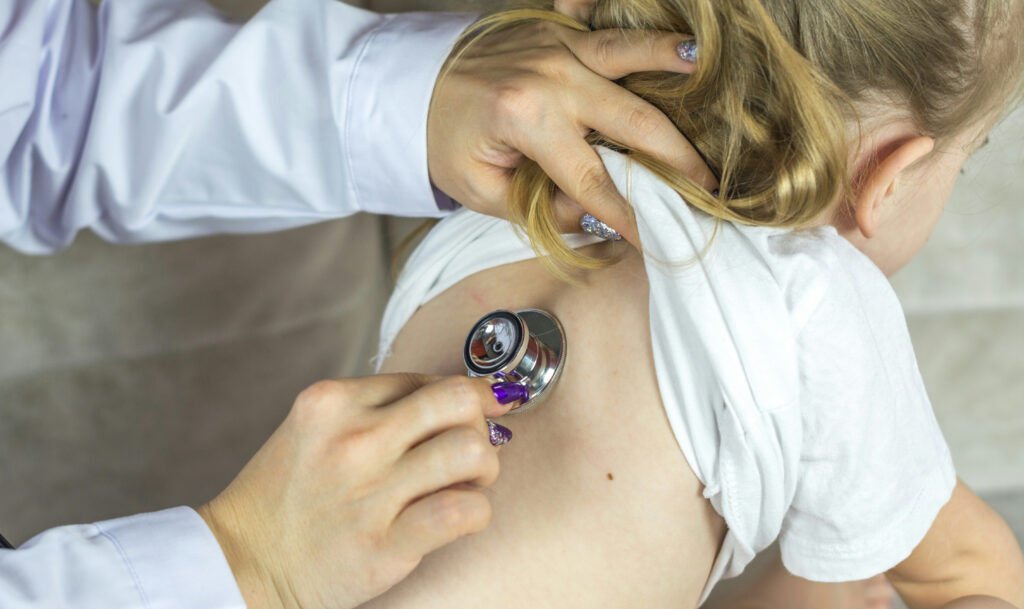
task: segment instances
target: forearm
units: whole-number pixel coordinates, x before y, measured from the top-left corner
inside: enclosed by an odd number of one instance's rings
[[[0,13],[0,66],[16,66],[0,90],[0,240],[27,253],[46,253],[68,245],[77,231],[88,227],[107,240],[126,242],[170,240],[220,232],[259,232],[282,229],[366,211],[429,216],[439,215],[429,181],[426,158],[426,115],[435,78],[453,40],[472,19],[461,15],[380,15],[328,0],[272,0],[253,18],[243,24],[224,17],[200,0],[142,0],[102,2],[16,0],[12,17]]]
[[[943,508],[928,534],[908,558],[886,574],[893,585],[910,609],[959,609],[963,607],[1024,607],[1024,555],[1011,529],[1000,516],[960,482],[955,490],[950,502]]]

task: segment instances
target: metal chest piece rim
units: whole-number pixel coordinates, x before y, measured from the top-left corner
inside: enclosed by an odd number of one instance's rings
[[[548,395],[560,376],[565,363],[567,350],[564,330],[560,322],[553,315],[538,309],[525,309],[517,311],[497,310],[486,315],[474,324],[465,341],[463,357],[469,376],[490,378],[494,382],[515,382],[527,387],[528,397],[512,410],[508,414],[523,412],[536,406]]]

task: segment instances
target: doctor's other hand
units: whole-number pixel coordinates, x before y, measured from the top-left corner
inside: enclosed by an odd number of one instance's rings
[[[505,217],[512,171],[527,157],[537,162],[560,188],[556,216],[564,232],[579,232],[579,219],[585,209],[637,244],[631,211],[611,180],[595,150],[584,139],[593,130],[616,141],[649,154],[683,171],[709,190],[718,184],[692,145],[657,108],[612,81],[634,72],[650,71],[695,72],[696,65],[681,58],[677,49],[686,36],[673,33],[614,30],[582,31],[548,21],[536,20],[485,34],[461,53],[456,49],[435,85],[428,116],[427,149],[430,177],[439,189],[466,207],[485,214]],[[576,2],[563,8],[586,12],[586,2]]]
[[[595,6],[598,0],[554,0],[554,10],[558,12],[572,17],[584,23],[588,22]]]
[[[486,417],[501,417],[511,406],[499,405],[486,380],[463,377],[440,378],[397,374],[353,379],[320,381],[301,393],[282,424],[223,493],[198,509],[222,548],[249,609],[292,607],[307,609],[348,609],[374,598],[407,576],[426,554],[465,535],[481,531],[492,517],[489,502],[480,490],[494,483],[499,471],[497,449],[490,444]]]

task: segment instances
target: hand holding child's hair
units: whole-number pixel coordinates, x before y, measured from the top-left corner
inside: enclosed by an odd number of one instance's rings
[[[579,218],[586,209],[634,241],[631,218],[626,202],[614,186],[598,156],[584,137],[595,129],[631,147],[639,149],[712,188],[717,183],[693,147],[659,109],[611,81],[635,72],[692,72],[696,65],[679,57],[678,46],[690,36],[660,32],[629,33],[621,30],[587,31],[585,27],[562,15],[559,22],[535,21],[512,28],[489,29],[486,19],[479,27],[485,32],[471,45],[458,48],[436,84],[428,120],[428,158],[431,177],[438,188],[462,204],[478,212],[501,217],[507,216],[512,174],[528,158],[538,163],[567,197],[560,199],[554,214],[562,232],[579,232]]]

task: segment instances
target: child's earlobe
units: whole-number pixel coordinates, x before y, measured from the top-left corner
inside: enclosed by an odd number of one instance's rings
[[[907,139],[889,144],[886,151],[879,150],[877,164],[868,171],[854,200],[855,216],[859,230],[867,240],[875,235],[882,220],[887,204],[898,190],[898,180],[905,170],[929,154],[934,149],[934,139],[923,136],[915,136]]]
[[[865,188],[858,196],[855,202],[855,216],[858,228],[865,239],[870,239],[875,235],[879,219],[881,207],[881,202],[876,189],[869,189]]]

